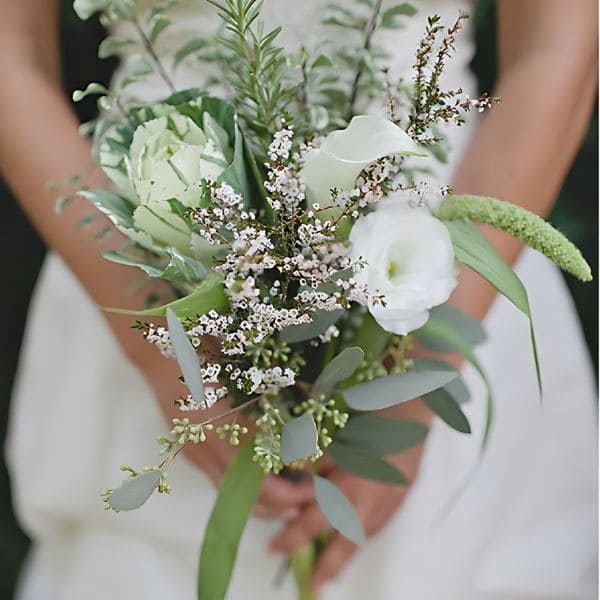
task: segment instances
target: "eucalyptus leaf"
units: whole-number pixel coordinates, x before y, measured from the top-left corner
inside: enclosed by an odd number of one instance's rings
[[[352,504],[341,490],[334,484],[330,481],[317,475],[313,475],[315,495],[317,502],[323,513],[331,525],[349,540],[358,545],[365,543],[366,538],[362,524],[358,517]]]
[[[391,455],[415,446],[423,442],[427,435],[429,429],[421,423],[387,418],[372,414],[351,415],[347,425],[336,433],[335,440],[347,445],[361,449],[378,456]]]
[[[444,387],[424,395],[423,400],[426,405],[451,427],[462,433],[471,433],[471,428],[468,420],[457,401],[454,398]]]
[[[317,438],[318,434],[316,425],[312,416],[307,413],[291,420],[284,426],[281,437],[280,455],[285,464],[289,464],[301,459],[308,458],[315,454],[317,447]]]
[[[241,537],[247,521],[258,496],[265,474],[258,464],[252,460],[254,453],[254,443],[249,443],[243,447],[225,474],[219,487],[218,495],[206,528],[200,554],[197,587],[197,600],[221,600],[225,598],[234,566]]]
[[[329,327],[337,322],[345,312],[342,308],[330,311],[318,311],[313,315],[313,319],[310,323],[298,325],[292,325],[283,329],[280,334],[281,340],[289,344],[301,342],[314,338],[324,333]]]
[[[126,480],[117,488],[113,491],[108,500],[108,504],[116,511],[127,511],[136,509],[143,505],[149,498],[157,487],[160,479],[160,471],[148,471]]]
[[[445,386],[443,387],[459,404],[463,404],[467,402],[470,398],[470,392],[462,376],[458,376],[457,378]]]
[[[408,482],[405,476],[395,467],[379,457],[364,450],[355,448],[336,441],[328,447],[327,452],[339,467],[346,471],[359,477],[378,481],[389,484],[398,485],[406,485]]]
[[[460,352],[473,366],[478,372],[486,386],[487,392],[486,405],[486,416],[484,433],[482,441],[482,452],[487,447],[493,422],[494,412],[492,389],[489,379],[467,339],[463,337],[461,331],[453,327],[446,321],[434,319],[416,332],[416,338],[433,350],[440,347],[447,348],[442,352]],[[446,390],[457,399],[458,390],[456,386],[446,386]],[[423,331],[426,331],[427,335],[423,336]]]
[[[103,308],[108,312],[119,314],[123,314],[141,316],[165,316],[167,308],[171,308],[179,318],[194,317],[205,314],[211,310],[214,310],[221,313],[226,312],[229,308],[228,300],[224,292],[223,279],[217,276],[209,275],[205,280],[197,289],[186,296],[162,306],[150,308],[145,310],[134,310],[115,308]]]
[[[364,359],[364,353],[360,347],[351,347],[345,349],[328,363],[314,383],[314,387],[316,395],[323,394],[327,397],[333,390],[338,383],[343,381],[352,375]]]
[[[166,308],[166,315],[170,337],[173,344],[175,355],[183,375],[184,380],[191,393],[195,401],[200,404],[205,401],[203,380],[197,353],[179,319],[172,308]]]
[[[348,406],[353,409],[362,411],[383,409],[421,396],[427,393],[444,386],[457,377],[459,373],[450,367],[440,366],[422,371],[413,371],[381,377],[368,382],[357,385],[342,392]]]

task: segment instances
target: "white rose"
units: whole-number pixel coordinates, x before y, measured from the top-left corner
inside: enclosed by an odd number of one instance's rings
[[[369,299],[369,310],[382,328],[395,334],[404,335],[421,327],[427,321],[429,309],[447,301],[457,282],[453,248],[447,228],[424,207],[413,207],[391,197],[382,201],[375,211],[357,220],[350,234],[350,254],[353,260],[364,259],[367,266],[354,275],[358,283],[366,286],[371,294],[383,294],[385,306]]]
[[[307,197],[310,203],[317,203],[323,208],[331,206],[331,189],[335,188],[342,191],[349,191],[354,189],[358,177],[362,170],[377,160],[387,155],[402,154],[426,156],[406,133],[399,127],[387,119],[370,115],[361,115],[353,118],[345,130],[332,131],[323,141],[320,147],[306,153],[304,166],[300,175],[306,186]]]
[[[146,122],[138,126],[134,133],[126,165],[129,179],[139,205],[134,212],[133,221],[139,231],[150,235],[152,239],[166,246],[172,246],[189,255],[192,232],[187,223],[172,210],[169,200],[174,199],[186,206],[196,206],[199,198],[199,185],[202,179],[215,181],[229,164],[224,153],[230,150],[222,145],[227,135],[208,113],[204,113],[203,129],[199,127],[190,117],[176,112],[166,115]]]

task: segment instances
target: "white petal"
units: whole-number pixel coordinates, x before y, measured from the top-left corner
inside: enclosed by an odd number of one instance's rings
[[[167,202],[155,202],[145,206],[141,206],[136,209],[133,216],[135,226],[142,231],[147,233],[155,240],[166,246],[173,246],[186,255],[190,254],[191,231],[183,219],[172,213]]]
[[[320,148],[308,152],[305,158],[305,164],[301,172],[301,176],[307,187],[307,195],[310,202],[318,202],[322,207],[330,205],[330,189],[335,188],[346,191],[353,189],[359,174],[367,166],[382,157],[395,154],[425,155],[406,133],[399,127],[387,119],[369,115],[355,116],[346,129],[332,132],[325,139]]]

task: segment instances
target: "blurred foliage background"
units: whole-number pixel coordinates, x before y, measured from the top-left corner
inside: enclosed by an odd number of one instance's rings
[[[46,250],[4,185],[0,182],[0,256],[5,257],[0,263],[0,277],[4,292],[0,297],[0,310],[3,326],[3,342],[0,348],[0,439],[4,439],[8,417],[10,397],[30,296]],[[565,183],[551,220],[579,246],[591,264],[593,273],[598,274],[598,112],[597,105],[586,137]],[[115,66],[114,60],[97,60],[96,49],[104,33],[96,22],[83,23],[76,19],[70,7],[71,2],[66,1],[62,22],[62,36],[64,67],[64,89],[69,94],[75,89],[84,87],[91,80],[107,83]],[[12,511],[8,475],[2,462],[0,468],[0,600],[12,598],[16,578],[28,546],[28,540],[19,527]],[[480,0],[475,15],[477,51],[472,63],[482,91],[492,90],[496,74],[495,39],[495,0]],[[568,283],[576,303],[594,361],[597,366],[598,307],[597,286],[582,284],[569,277]],[[95,102],[91,99],[75,106],[80,117],[84,121],[94,117]]]

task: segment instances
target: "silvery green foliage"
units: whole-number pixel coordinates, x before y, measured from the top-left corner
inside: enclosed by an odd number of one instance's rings
[[[310,414],[305,414],[287,422],[282,431],[280,453],[284,463],[289,464],[299,460],[311,457],[317,452],[318,434],[317,428],[314,420]]]
[[[351,541],[358,545],[362,545],[366,540],[365,532],[359,519],[351,503],[341,490],[329,480],[313,474],[313,479],[316,499],[322,511],[331,525],[347,538]]]

